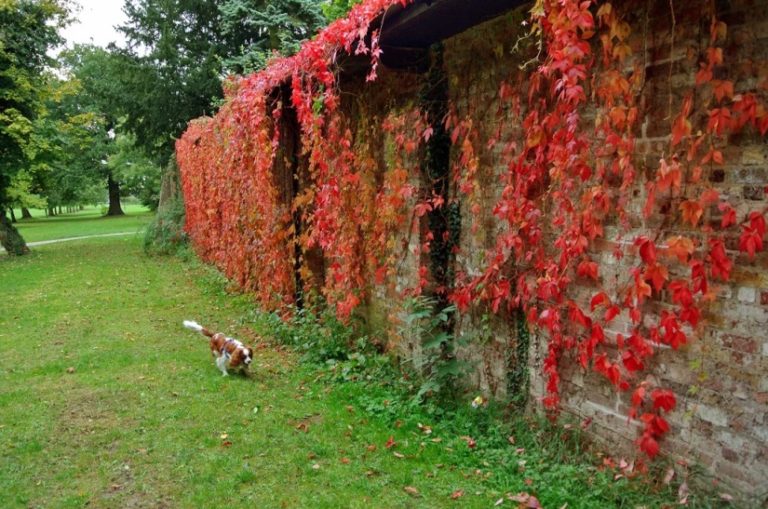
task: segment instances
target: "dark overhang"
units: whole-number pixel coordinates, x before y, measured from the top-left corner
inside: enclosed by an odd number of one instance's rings
[[[416,0],[405,7],[398,4],[388,9],[377,22],[372,23],[372,27],[380,26],[381,30],[379,43],[382,50],[382,63],[392,68],[408,68],[419,70],[423,67],[427,49],[433,44],[453,36],[529,2],[525,0]]]

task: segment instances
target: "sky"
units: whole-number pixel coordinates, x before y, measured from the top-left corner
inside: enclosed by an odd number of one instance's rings
[[[71,47],[76,43],[91,43],[105,48],[110,42],[116,41],[119,46],[124,46],[124,37],[114,27],[120,24],[126,19],[122,11],[124,0],[75,0],[82,8],[73,16],[79,20],[74,22],[62,32],[67,41],[67,46]]]

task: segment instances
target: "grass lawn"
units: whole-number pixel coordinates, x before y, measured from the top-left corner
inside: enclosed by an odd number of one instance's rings
[[[15,225],[26,241],[31,242],[100,234],[130,232],[140,233],[152,217],[152,212],[140,205],[123,205],[125,216],[105,217],[101,207],[87,207],[83,211],[51,217],[45,217],[44,211],[32,210],[33,219],[20,219]]]
[[[562,437],[532,433],[523,419],[507,431],[490,422],[463,431],[450,422],[425,422],[426,417],[407,413],[391,415],[387,386],[330,380],[327,370],[298,363],[296,355],[259,338],[254,331],[249,299],[227,294],[224,282],[208,268],[176,258],[145,258],[136,237],[115,237],[40,246],[31,255],[15,258],[0,256],[0,292],[3,296],[0,330],[0,507],[168,507],[349,508],[495,507],[518,507],[504,495],[524,491],[536,494],[545,507],[658,507],[675,501],[673,492],[639,482],[632,484],[584,458],[572,463],[558,458]],[[193,319],[257,345],[252,377],[221,377],[214,366],[203,337],[181,327],[182,319]],[[504,448],[483,451],[485,438],[500,435]],[[470,450],[464,433],[473,433],[478,445]],[[509,432],[518,437],[515,446],[506,442]],[[433,427],[431,435],[418,427],[419,422]]]

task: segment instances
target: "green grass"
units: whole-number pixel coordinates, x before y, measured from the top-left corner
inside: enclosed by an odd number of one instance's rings
[[[91,235],[96,235],[112,233],[133,232],[140,233],[152,217],[152,213],[144,207],[139,205],[124,205],[123,209],[126,214],[122,216],[112,217],[105,217],[101,207],[87,207],[83,211],[51,217],[45,217],[43,211],[32,210],[33,219],[20,219],[16,226],[26,242],[32,242]]]
[[[249,306],[246,299],[229,297],[207,271],[174,259],[143,258],[137,239],[110,238],[39,247],[31,256],[0,259],[0,291],[7,296],[0,322],[0,485],[4,507],[260,507],[423,507],[423,499],[443,506],[454,488],[471,490],[475,482],[455,470],[437,468],[439,450],[422,451],[406,430],[389,429],[348,406],[345,395],[328,388],[311,369],[296,366],[294,356],[261,343],[241,323]],[[221,377],[213,366],[204,339],[180,327],[183,318],[192,318],[260,344],[253,378]],[[384,445],[391,433],[397,437],[404,459],[397,458]],[[407,485],[417,486],[423,498],[417,500],[402,490]],[[435,471],[434,479],[423,475]]]
[[[265,339],[273,336],[269,320],[255,321],[249,298],[227,294],[225,282],[211,270],[177,258],[144,257],[137,238],[114,237],[41,246],[27,257],[0,257],[0,294],[4,295],[0,324],[0,491],[3,507],[166,507],[355,508],[490,507],[507,493],[531,492],[547,507],[658,507],[675,501],[671,490],[659,490],[653,483],[616,481],[589,452],[581,453],[574,432],[517,417],[502,426],[484,411],[472,411],[465,405],[449,419],[408,407],[392,379],[368,380],[365,370],[357,376],[341,376],[341,364],[321,368],[299,363],[297,355]],[[257,345],[252,377],[219,376],[202,337],[180,327],[187,317]],[[463,435],[475,438],[478,446],[470,450]],[[432,434],[425,434],[418,424],[433,426]],[[449,496],[459,490],[464,494],[456,501]],[[390,437],[397,445],[385,447]]]

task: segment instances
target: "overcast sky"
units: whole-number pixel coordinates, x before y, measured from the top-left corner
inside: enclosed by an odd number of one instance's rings
[[[117,42],[119,46],[124,46],[124,37],[114,27],[122,23],[126,19],[121,9],[125,0],[76,0],[82,8],[74,15],[78,20],[64,30],[63,35],[67,40],[67,46],[71,48],[74,43],[92,43],[99,46],[105,47],[111,42]]]

